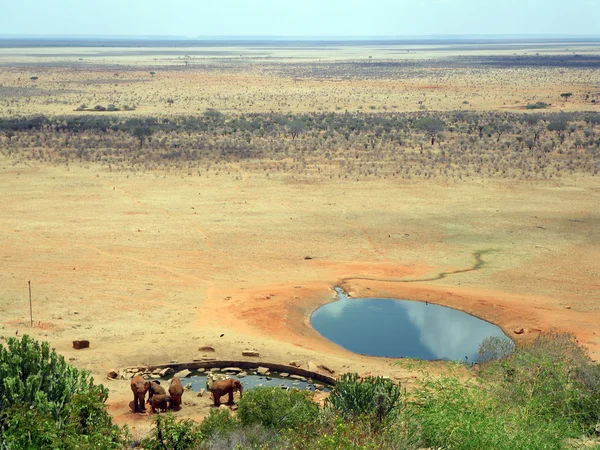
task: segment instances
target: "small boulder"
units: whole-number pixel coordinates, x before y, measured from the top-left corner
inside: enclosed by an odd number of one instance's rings
[[[203,352],[215,352],[215,350],[213,346],[211,345],[204,345],[199,347],[198,351]]]
[[[246,376],[247,376],[247,372],[241,371],[243,372],[239,372],[237,375],[238,378],[242,378]]]
[[[289,365],[293,367],[299,368],[301,367],[301,363],[297,361],[290,361]]]
[[[525,332],[524,328],[520,327],[514,329],[514,333],[518,335],[523,334]]]
[[[307,364],[307,366],[308,370],[312,372],[316,372],[317,371],[317,367],[315,363],[311,361],[310,360]]]
[[[185,378],[190,376],[192,372],[190,370],[186,369],[185,369],[181,371],[180,371],[175,374],[175,376],[181,379],[181,378]]]
[[[304,377],[299,375],[291,375],[290,378],[292,379],[301,381],[306,382],[307,380],[308,379]]]
[[[223,404],[222,403],[219,407],[219,409],[224,410],[226,410],[230,408],[227,405]]]
[[[288,373],[282,372],[284,373],[280,373],[279,375],[281,378],[285,378],[289,377],[289,373]]]
[[[264,367],[258,367],[257,372],[258,374],[263,375],[267,375],[265,374],[269,373],[269,369]]]
[[[324,385],[316,383],[314,385],[315,389],[319,390],[323,390],[324,389]]]
[[[74,340],[72,343],[73,348],[78,350],[80,349],[89,348],[90,346],[90,341],[88,340]]]
[[[203,397],[203,396],[206,391],[205,389],[200,389],[199,393],[196,395],[199,397]]]
[[[223,369],[221,369],[225,372],[233,372],[237,373],[242,371],[242,369],[241,368],[233,367],[228,367]]]
[[[242,356],[251,357],[259,357],[259,353],[258,351],[250,350],[246,350],[242,351]]]
[[[159,372],[159,374],[161,377],[165,377],[174,374],[174,369],[170,368],[172,367],[168,367],[163,369]]]
[[[115,379],[119,378],[119,374],[115,369],[111,369],[107,374],[107,377],[110,379]]]

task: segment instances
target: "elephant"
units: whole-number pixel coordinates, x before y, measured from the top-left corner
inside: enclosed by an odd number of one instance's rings
[[[152,413],[157,413],[157,410],[167,411],[171,402],[171,396],[167,394],[155,394],[150,401]]]
[[[240,399],[242,396],[242,391],[243,389],[240,380],[232,378],[228,379],[215,381],[210,390],[213,396],[214,406],[220,406],[220,399],[224,394],[229,394],[228,400],[228,404],[233,404],[233,395],[236,390],[240,392]]]
[[[162,395],[166,394],[166,390],[161,386],[159,381],[154,380],[150,382],[148,401],[150,403],[154,395]]]
[[[134,412],[145,412],[145,394],[149,391],[151,382],[145,380],[143,377],[138,375],[131,379],[131,389],[133,393],[134,397],[133,401],[134,403]]]
[[[169,389],[169,393],[172,399],[171,405],[172,409],[177,410],[181,409],[182,397],[184,390],[183,386],[180,381],[178,377],[173,377],[170,384]]]

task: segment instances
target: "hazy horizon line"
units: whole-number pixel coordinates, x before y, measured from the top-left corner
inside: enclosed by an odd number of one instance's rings
[[[544,34],[535,33],[527,34],[520,33],[512,34],[502,34],[494,33],[492,34],[421,34],[399,35],[257,35],[237,35],[233,34],[189,36],[181,35],[146,35],[122,34],[0,34],[0,39],[108,39],[122,39],[175,40],[295,40],[382,40],[415,39],[486,39],[490,40],[499,39],[600,39],[600,34],[566,34],[562,33]]]

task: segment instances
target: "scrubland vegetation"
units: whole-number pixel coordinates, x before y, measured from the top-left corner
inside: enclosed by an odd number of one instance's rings
[[[310,392],[263,387],[248,391],[240,401],[237,413],[233,415],[229,409],[214,409],[200,424],[190,420],[178,420],[171,414],[157,415],[152,433],[140,442],[133,443],[127,429],[114,426],[104,406],[107,391],[102,385],[95,385],[89,375],[70,366],[45,343],[40,344],[25,335],[21,340],[9,337],[6,348],[0,346],[0,441],[4,449],[41,448],[123,448],[131,444],[148,449],[299,448],[316,449],[363,448],[410,449],[426,448],[495,449],[537,449],[598,448],[600,444],[596,436],[600,431],[600,367],[592,362],[571,335],[550,333],[541,336],[529,346],[515,350],[504,341],[495,338],[485,343],[480,352],[483,363],[477,366],[451,365],[444,375],[427,373],[425,366],[422,379],[410,393],[389,379],[378,377],[359,378],[356,374],[342,374],[323,407],[314,402]]]
[[[360,113],[262,114],[228,115],[209,109],[203,115],[166,118],[129,118],[90,116],[12,118],[0,120],[0,151],[17,162],[39,161],[53,164],[98,163],[108,170],[125,171],[179,170],[190,176],[239,176],[242,172],[265,175],[315,176],[329,178],[382,178],[463,180],[469,178],[502,178],[518,180],[550,179],[568,175],[597,175],[600,170],[600,114],[587,112],[521,114],[500,112],[394,113]]]

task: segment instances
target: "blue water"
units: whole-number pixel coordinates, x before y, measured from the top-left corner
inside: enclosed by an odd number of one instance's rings
[[[458,310],[423,302],[372,298],[350,299],[338,290],[340,300],[323,306],[314,312],[311,319],[312,326],[324,337],[353,352],[366,355],[385,357],[404,357],[431,360],[452,360],[477,362],[479,346],[486,337],[508,338],[499,327]]]
[[[231,378],[235,378],[241,380],[244,391],[257,387],[265,386],[270,387],[281,387],[315,391],[315,387],[314,383],[319,383],[325,386],[323,390],[329,392],[329,386],[320,381],[311,382],[279,377],[277,373],[273,372],[268,376],[253,374],[249,374],[243,377],[238,377],[234,375],[230,375]],[[190,385],[190,389],[195,392],[199,392],[202,388],[206,390],[206,384],[207,380],[206,373],[200,373],[193,370],[191,376],[180,379],[184,386]],[[171,376],[160,380],[162,384],[168,386]]]

